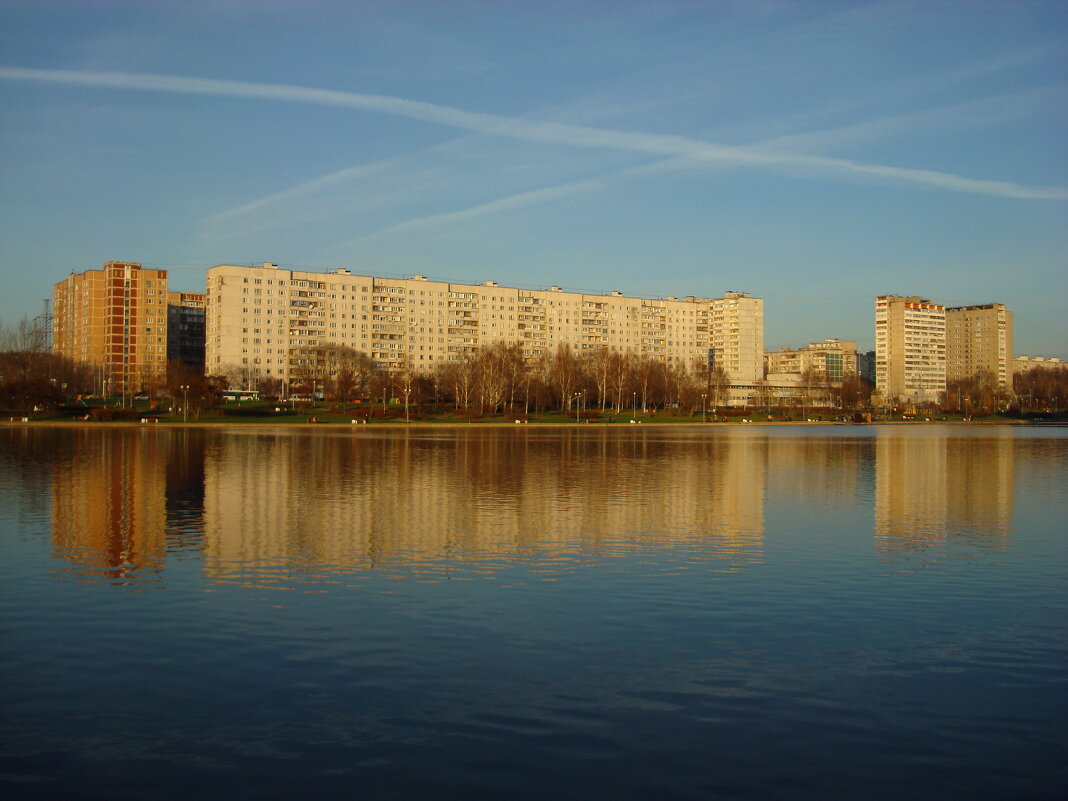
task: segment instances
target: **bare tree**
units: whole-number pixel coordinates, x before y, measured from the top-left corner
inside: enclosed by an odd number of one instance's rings
[[[643,355],[633,363],[632,372],[633,381],[641,398],[642,410],[647,412],[651,403],[655,403],[656,398],[663,390],[665,383],[666,372],[662,363],[648,355]]]
[[[176,407],[183,409],[184,415],[194,419],[199,419],[201,411],[214,405],[224,387],[220,385],[228,382],[224,377],[207,377],[201,371],[179,360],[169,360],[166,382],[166,388]]]
[[[459,408],[468,408],[472,405],[477,385],[477,378],[478,366],[475,359],[465,353],[458,361],[450,361],[439,366],[437,373],[437,382],[453,399],[454,407]]]
[[[347,346],[332,343],[323,348],[323,368],[325,391],[329,399],[347,403],[366,395],[369,384],[374,374],[373,359],[366,353]]]
[[[410,404],[419,384],[419,377],[412,363],[410,354],[406,351],[402,353],[399,366],[393,375],[396,388],[403,398],[405,418],[406,422],[410,420]]]
[[[856,375],[845,375],[840,385],[836,390],[838,397],[838,403],[841,409],[851,410],[867,406],[870,400],[871,392],[871,386],[862,378]]]
[[[714,415],[719,406],[726,402],[729,385],[729,379],[727,373],[721,365],[715,364],[708,371],[707,384],[710,404]]]
[[[607,378],[608,384],[614,400],[617,414],[622,412],[623,402],[628,383],[630,373],[629,364],[629,357],[614,351],[609,358]]]
[[[548,365],[548,377],[550,386],[558,392],[561,400],[561,411],[570,409],[574,396],[584,377],[579,360],[575,357],[570,348],[564,344],[560,344]]]
[[[585,354],[583,358],[585,371],[594,384],[602,412],[606,409],[609,402],[609,387],[612,368],[613,354],[605,345]]]
[[[495,411],[502,405],[510,385],[510,366],[508,362],[505,346],[495,344],[485,348],[481,349],[475,358],[480,414],[483,407],[488,406]]]
[[[25,380],[34,377],[50,378],[47,369],[50,365],[50,354],[48,349],[46,335],[29,318],[23,317],[17,324],[10,326],[0,324],[0,351],[3,355],[4,379],[12,380],[19,379]]]

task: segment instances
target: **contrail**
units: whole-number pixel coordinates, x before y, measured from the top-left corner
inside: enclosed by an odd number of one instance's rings
[[[861,163],[852,160],[720,145],[670,134],[647,134],[488,114],[395,97],[277,84],[267,84],[165,75],[16,68],[0,68],[0,79],[45,82],[105,88],[262,99],[349,108],[395,115],[500,137],[597,149],[607,149],[686,158],[690,160],[725,165],[760,167],[794,167],[826,173],[872,177],[966,193],[1022,199],[1068,200],[1067,188],[1020,185],[1008,182],[973,179],[945,172]]]

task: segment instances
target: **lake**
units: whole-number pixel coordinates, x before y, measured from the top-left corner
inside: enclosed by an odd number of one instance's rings
[[[1007,426],[485,427],[359,427],[355,429],[9,427],[0,429],[0,704],[0,788],[8,798],[137,799],[347,797],[366,799],[1022,799],[1061,798],[1068,783],[1068,428]]]

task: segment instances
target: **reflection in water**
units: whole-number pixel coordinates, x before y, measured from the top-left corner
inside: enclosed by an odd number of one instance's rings
[[[125,581],[156,578],[169,552],[195,552],[212,578],[237,578],[250,569],[314,566],[350,569],[447,561],[476,563],[488,573],[508,562],[577,554],[595,548],[601,556],[620,544],[693,545],[728,570],[761,560],[768,447],[766,439],[667,436],[655,431],[499,430],[448,431],[392,430],[363,434],[85,429],[53,432],[52,528],[55,553],[77,564],[77,573]]]
[[[850,437],[827,438],[812,437],[768,438],[769,451],[768,456],[769,494],[779,502],[814,509],[810,514],[817,517],[830,507],[847,508],[855,504],[865,482],[870,482],[871,439]]]
[[[968,536],[974,544],[1001,547],[1011,530],[1014,490],[1014,441],[1009,431],[982,438],[935,436],[905,438],[888,434],[876,438],[876,470],[875,531],[877,548],[887,551],[921,548],[950,534]]]
[[[0,736],[0,785],[19,798],[186,798],[199,787],[257,798],[336,797],[359,789],[360,798],[824,798],[900,798],[1056,798],[1065,785],[1063,665],[1068,661],[1064,484],[1068,430],[950,427],[508,428],[215,429],[0,426],[0,643],[6,644],[0,706],[10,724]]]
[[[643,432],[624,437],[612,432],[539,432],[486,429],[444,435],[408,430],[367,437],[306,435],[232,436],[214,442],[205,464],[205,566],[217,578],[255,562],[374,567],[384,562],[529,558],[611,543],[696,544],[733,565],[749,564],[761,556],[766,445],[725,438],[679,441]]]
[[[273,583],[288,582],[286,570],[309,567],[346,571],[403,566],[415,571],[459,565],[489,574],[511,563],[623,553],[626,547],[690,546],[720,569],[735,569],[764,560],[765,502],[807,510],[808,519],[873,503],[876,547],[882,551],[911,551],[954,534],[985,546],[1001,545],[1011,528],[1018,442],[1007,428],[976,436],[888,428],[842,431],[836,436],[681,429],[382,429],[354,432],[279,430],[181,431],[154,429],[9,430],[4,435],[26,491],[14,508],[30,510],[34,497],[51,494],[53,551],[75,565],[74,573],[126,582],[158,578],[168,556],[193,556],[214,580],[244,580],[274,572]],[[1043,455],[1040,441],[1019,452],[1035,460]],[[52,491],[32,492],[35,482]]]
[[[134,431],[102,436],[88,430],[73,433],[64,464],[55,470],[52,485],[52,537],[56,553],[76,563],[89,575],[100,575],[115,579],[125,579],[137,572],[156,573],[162,568],[165,557],[164,535],[166,528],[165,493],[168,438],[161,438]]]

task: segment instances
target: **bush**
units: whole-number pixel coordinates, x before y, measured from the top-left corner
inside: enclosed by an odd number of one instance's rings
[[[95,408],[89,410],[88,414],[91,421],[124,421],[137,420],[142,417],[142,413],[135,410],[122,408]]]
[[[289,408],[283,407],[278,407],[279,411],[274,411],[275,407],[267,408],[259,408],[237,407],[235,408],[225,408],[221,410],[223,416],[228,417],[246,418],[253,417],[263,418],[264,417],[275,417],[292,416],[296,413]]]

